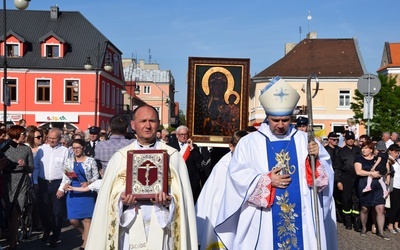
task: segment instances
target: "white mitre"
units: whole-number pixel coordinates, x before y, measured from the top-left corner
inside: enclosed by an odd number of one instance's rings
[[[293,111],[297,104],[300,96],[295,89],[288,84],[280,77],[276,77],[262,90],[260,95],[259,100],[265,111],[266,115],[277,116],[289,116],[293,114]]]

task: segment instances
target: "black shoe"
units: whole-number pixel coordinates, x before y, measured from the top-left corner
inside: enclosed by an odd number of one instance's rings
[[[354,230],[357,232],[361,232],[361,228],[362,228],[361,222],[359,217],[356,217],[355,219],[354,226]]]
[[[365,235],[366,237],[366,229],[362,229],[360,233],[360,235],[364,237]]]
[[[47,242],[50,236],[50,231],[45,231],[42,236],[41,240],[43,243]]]
[[[49,247],[52,248],[56,248],[57,246],[57,240],[51,240],[50,243]]]
[[[380,234],[377,236],[384,240],[390,240],[390,238],[383,234]]]
[[[345,221],[344,220],[345,227],[346,229],[351,230],[352,228],[352,220],[350,215],[345,215],[345,219],[344,217]]]

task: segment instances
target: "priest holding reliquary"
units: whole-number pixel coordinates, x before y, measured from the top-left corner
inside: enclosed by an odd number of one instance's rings
[[[192,194],[186,166],[179,152],[173,148],[156,140],[156,133],[159,127],[159,117],[156,109],[148,105],[138,107],[133,111],[131,125],[136,134],[137,140],[116,152],[109,161],[98,196],[87,243],[86,249],[197,249],[197,237]]]

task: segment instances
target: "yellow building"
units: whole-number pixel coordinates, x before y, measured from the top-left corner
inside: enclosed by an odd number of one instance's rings
[[[353,117],[354,113],[350,108],[357,85],[358,79],[367,72],[366,71],[356,38],[334,39],[317,39],[315,33],[310,33],[306,38],[296,45],[287,43],[284,57],[253,77],[251,83],[250,89],[249,112],[249,125],[260,123],[265,119],[265,114],[258,100],[261,91],[270,81],[274,76],[279,76],[286,80],[293,87],[297,90],[301,97],[294,115],[294,119],[299,116],[307,116],[307,99],[306,94],[307,80],[310,74],[315,74],[319,80],[319,88],[317,96],[312,101],[315,131],[324,130],[325,136],[332,131],[339,132],[343,127],[347,126],[347,119]],[[358,135],[365,134],[365,128],[363,124],[357,124]],[[312,94],[315,90],[315,77],[312,80]]]

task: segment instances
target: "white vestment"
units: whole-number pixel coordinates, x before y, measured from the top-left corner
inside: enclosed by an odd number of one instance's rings
[[[273,242],[273,228],[278,225],[273,225],[271,209],[251,206],[246,202],[253,193],[261,176],[271,171],[274,166],[268,166],[266,135],[272,143],[278,140],[289,140],[293,133],[297,156],[300,186],[303,245],[303,249],[317,249],[317,243],[313,215],[312,188],[308,186],[306,179],[305,160],[308,154],[307,149],[308,142],[306,133],[296,130],[291,126],[287,135],[277,137],[271,131],[268,124],[263,123],[257,132],[252,133],[242,138],[236,147],[228,169],[228,173],[226,181],[226,189],[218,215],[215,230],[227,249],[275,249],[277,242]],[[328,185],[319,194],[319,219],[321,231],[321,249],[337,249],[337,237],[335,208],[332,196],[334,184],[333,180],[334,174],[329,155],[320,144],[318,159],[328,178]]]
[[[125,186],[127,162],[127,150],[139,149],[136,141],[121,149],[114,154],[110,160],[100,188],[85,249],[93,250],[114,249],[122,250],[129,249],[197,249],[197,238],[195,216],[193,203],[193,199],[186,165],[178,151],[164,143],[156,142],[155,149],[166,149],[169,156],[169,178],[168,189],[173,198],[173,203],[168,210],[158,205],[150,205],[139,201],[137,207],[137,213],[134,207],[130,207],[124,212],[120,200],[121,193],[125,191]],[[164,219],[161,215],[165,214]]]
[[[229,152],[223,156],[214,167],[204,186],[198,198],[196,206],[196,218],[198,238],[200,249],[224,249],[223,245],[219,242],[217,236],[214,231],[215,224],[225,189],[225,181],[230,160],[233,152]]]

